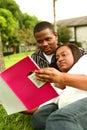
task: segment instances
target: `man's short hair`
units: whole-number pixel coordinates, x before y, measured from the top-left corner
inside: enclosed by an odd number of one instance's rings
[[[43,30],[49,28],[54,34],[54,27],[51,23],[46,21],[42,21],[42,22],[37,23],[34,28],[34,33],[33,31],[35,37],[35,33],[36,33]]]

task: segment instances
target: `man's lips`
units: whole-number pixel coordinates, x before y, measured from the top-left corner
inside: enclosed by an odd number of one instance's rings
[[[46,49],[44,49],[44,52],[46,52],[50,51],[50,48]]]

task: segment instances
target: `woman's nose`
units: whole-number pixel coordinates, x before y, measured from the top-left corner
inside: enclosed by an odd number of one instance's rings
[[[64,60],[63,59],[63,57],[61,55],[58,59],[58,61]]]

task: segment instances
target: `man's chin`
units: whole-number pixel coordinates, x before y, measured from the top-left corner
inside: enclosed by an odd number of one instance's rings
[[[50,51],[49,51],[47,51],[43,52],[47,55],[50,55],[54,53]]]

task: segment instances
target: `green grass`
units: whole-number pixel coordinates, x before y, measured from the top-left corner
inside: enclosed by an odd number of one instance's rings
[[[31,122],[31,119],[32,115],[20,113],[13,114],[11,115],[7,115],[6,111],[4,110],[3,106],[0,106],[0,130],[33,130]],[[33,52],[28,53],[30,52],[26,53],[14,54],[13,55],[7,56],[4,57],[6,69],[7,68],[11,66],[20,60],[28,55],[31,55]]]
[[[4,57],[5,63],[5,67],[7,68],[11,66],[23,58],[27,56],[32,54],[34,52],[32,51],[30,52],[20,53],[7,56]]]

